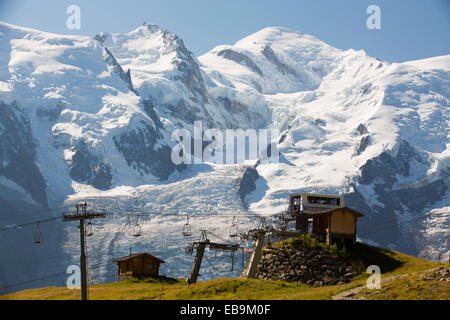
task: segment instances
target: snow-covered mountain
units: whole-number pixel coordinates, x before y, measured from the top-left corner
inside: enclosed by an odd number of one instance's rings
[[[360,224],[359,238],[364,241],[429,258],[436,258],[439,252],[449,252],[450,201],[449,139],[450,55],[411,62],[391,64],[368,56],[362,51],[338,50],[312,36],[283,28],[266,28],[231,45],[218,46],[202,57],[194,57],[178,36],[151,24],[145,24],[127,34],[100,34],[94,37],[57,35],[0,23],[0,274],[0,282],[10,291],[51,284],[64,285],[66,267],[77,262],[79,249],[76,225],[48,218],[61,216],[62,208],[83,199],[108,213],[107,218],[94,222],[95,235],[89,240],[90,275],[95,282],[115,280],[116,268],[112,260],[133,250],[147,250],[167,261],[162,272],[172,276],[187,276],[192,258],[182,251],[188,240],[180,232],[188,213],[196,237],[200,229],[207,229],[222,238],[226,238],[234,213],[241,231],[257,223],[258,214],[274,214],[284,209],[290,193],[304,191],[345,194],[347,205],[366,213]],[[193,132],[194,121],[202,121],[204,128],[231,129],[279,129],[281,133],[277,140],[281,163],[273,164],[253,160],[233,165],[211,164],[175,165],[169,156],[176,142],[170,140],[173,130],[183,128]],[[240,270],[229,272],[230,260],[219,253],[216,259],[203,263],[202,278],[239,274]],[[42,219],[42,244],[32,245],[35,224],[18,227]],[[132,235],[137,211],[142,214],[139,221],[145,236],[136,239]],[[255,218],[238,215],[254,211]]]

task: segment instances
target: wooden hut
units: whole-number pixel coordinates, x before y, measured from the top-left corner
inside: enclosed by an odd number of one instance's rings
[[[146,252],[141,253],[137,253],[126,256],[115,260],[118,265],[118,275],[119,281],[129,277],[136,277],[140,278],[149,277],[159,277],[159,268],[161,263],[164,263],[164,261]]]
[[[346,207],[336,208],[305,215],[312,218],[312,228],[311,232],[317,236],[320,239],[326,240],[328,244],[336,243],[350,242],[354,243],[356,241],[357,227],[357,218],[364,216],[361,212]]]

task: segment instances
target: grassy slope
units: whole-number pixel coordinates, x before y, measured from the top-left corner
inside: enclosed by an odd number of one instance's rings
[[[366,289],[359,293],[358,294],[358,298],[372,300],[450,300],[450,283],[436,280],[426,280],[422,274],[415,274],[402,278],[396,279],[381,286],[380,290],[370,290]]]
[[[306,285],[267,280],[219,279],[199,283],[187,288],[183,279],[175,283],[164,282],[164,290],[163,299],[191,299],[195,300],[208,299],[281,299],[285,300],[310,299],[329,299],[337,293],[365,284],[368,274],[363,273],[352,282],[348,284],[323,287],[311,287]],[[403,254],[398,252],[371,247],[366,245],[358,244],[352,251],[346,253],[346,257],[354,264],[359,266],[361,270],[372,264],[379,265],[384,276],[394,275],[420,271],[443,265]],[[129,299],[143,300],[148,299],[160,300],[163,284],[159,281],[154,280],[140,281],[132,279],[117,283],[103,284],[90,286],[89,295],[91,299],[112,299],[116,300]],[[46,288],[28,290],[21,292],[0,296],[0,299],[12,299],[29,300],[48,299],[59,300],[80,298],[80,291],[63,288],[50,287]],[[407,285],[407,278],[399,280],[399,285],[391,288],[398,291],[397,295],[392,291],[393,296],[402,297],[401,287]],[[368,292],[367,297],[371,294],[380,294],[372,298],[384,299],[382,291],[389,285],[376,292]],[[435,290],[436,298],[447,298],[444,293],[440,294],[445,288]],[[411,299],[420,298],[420,295],[415,295],[413,290],[403,298]],[[437,286],[442,284],[436,284],[432,281],[427,281],[426,286]],[[433,292],[432,289],[426,291]]]

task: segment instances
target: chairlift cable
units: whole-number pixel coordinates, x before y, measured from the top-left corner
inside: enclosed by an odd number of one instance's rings
[[[24,214],[0,218],[0,221],[8,220],[17,218],[22,217],[34,215],[41,213],[45,213],[58,210],[65,209],[73,206],[61,206],[63,207],[52,208],[40,210],[32,212],[24,213]]]
[[[207,256],[206,255],[204,256],[207,261],[212,268],[217,271],[222,271],[220,270],[213,265],[209,260]]]

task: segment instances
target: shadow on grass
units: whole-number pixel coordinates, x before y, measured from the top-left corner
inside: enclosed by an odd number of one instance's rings
[[[156,283],[175,284],[186,280],[180,279],[176,279],[164,276],[160,276],[156,277],[134,277],[124,281],[128,281],[132,283],[150,283],[148,284]]]
[[[383,273],[391,272],[395,270],[404,264],[404,261],[399,260],[393,257],[393,252],[387,249],[383,249],[363,244],[359,242],[347,248],[348,258],[350,262],[358,268],[362,272],[366,270],[368,266],[373,265],[379,266]]]

